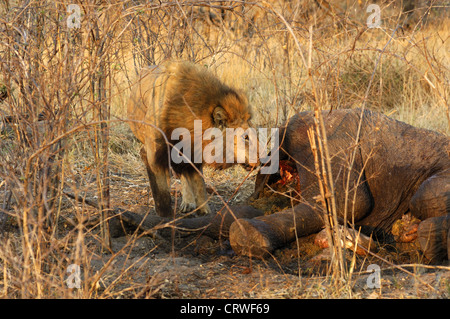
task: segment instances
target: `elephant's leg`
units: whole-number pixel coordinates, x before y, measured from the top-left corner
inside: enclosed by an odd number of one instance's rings
[[[450,235],[450,214],[447,215],[427,218],[419,224],[417,232],[418,241],[423,252],[426,258],[433,263],[437,262],[438,263],[444,260],[449,259],[450,243],[449,239]]]
[[[236,253],[261,257],[268,253],[293,241],[298,237],[306,236],[320,231],[325,225],[324,217],[319,208],[314,208],[310,205],[303,203],[274,214],[255,218],[251,220],[245,219],[238,220],[231,225],[230,230],[230,243],[233,249]],[[372,200],[370,192],[365,183],[360,183],[356,189],[355,204],[350,198],[350,203],[348,208],[348,221],[354,220],[359,221],[372,211]],[[312,186],[315,182],[312,176],[310,181],[305,181],[305,187],[301,189],[308,189],[309,194],[305,197],[310,198],[309,203],[315,203],[314,197],[319,193],[318,189]],[[338,201],[338,211],[342,212],[344,200]],[[358,179],[357,174],[351,177],[355,184]],[[308,176],[307,172],[303,171],[298,175],[303,176]],[[259,183],[265,183],[264,179],[269,177],[261,177]],[[305,190],[301,195],[305,195]]]
[[[419,243],[424,254],[430,261],[435,262],[448,258],[450,259],[448,253],[450,249],[450,242],[448,242],[448,236],[450,225],[450,171],[445,171],[432,176],[422,183],[417,191],[413,196],[410,203],[410,211],[416,217],[422,220],[418,227],[417,234]]]
[[[450,214],[450,171],[445,171],[432,176],[423,182],[411,199],[410,204],[410,210],[412,215],[421,220],[424,220],[431,217],[435,217]]]
[[[261,257],[295,240],[296,236],[301,237],[320,231],[324,226],[324,221],[321,215],[311,207],[305,204],[300,204],[292,208],[284,210],[276,214],[258,217],[251,219],[238,219],[231,225],[229,237],[231,246],[236,253],[256,257]]]

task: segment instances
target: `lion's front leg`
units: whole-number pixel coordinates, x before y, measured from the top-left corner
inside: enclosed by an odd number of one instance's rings
[[[181,174],[180,178],[181,184],[181,188],[182,200],[180,206],[180,211],[184,213],[186,213],[192,211],[196,209],[196,204],[194,195],[189,184],[189,180],[187,179],[186,174]]]
[[[211,212],[208,203],[208,198],[206,190],[206,186],[203,178],[195,169],[185,171],[181,174],[182,192],[182,196],[183,196],[181,208],[192,210],[197,209],[197,214],[202,215],[208,214]],[[188,209],[193,205],[194,205],[193,209]]]

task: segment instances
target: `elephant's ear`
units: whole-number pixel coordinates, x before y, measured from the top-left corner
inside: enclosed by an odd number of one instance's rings
[[[228,117],[227,113],[223,107],[221,106],[216,106],[213,112],[213,119],[215,127],[216,127],[222,130],[226,127],[227,127]]]

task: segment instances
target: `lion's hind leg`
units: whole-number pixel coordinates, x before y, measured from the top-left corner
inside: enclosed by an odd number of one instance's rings
[[[145,147],[143,146],[140,152],[141,157],[146,167],[146,168],[155,205],[155,209],[157,214],[162,217],[172,218],[174,217],[174,213],[171,207],[170,180],[170,176],[168,168],[165,168],[160,165],[156,164],[153,158],[153,154],[146,151]]]

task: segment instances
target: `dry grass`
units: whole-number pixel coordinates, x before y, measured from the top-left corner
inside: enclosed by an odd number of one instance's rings
[[[172,257],[182,253],[174,250],[193,244],[165,243],[138,233],[108,243],[97,222],[108,216],[105,212],[68,199],[63,194],[64,189],[102,202],[104,208],[119,206],[131,208],[148,204],[148,184],[139,156],[139,144],[128,129],[124,107],[137,71],[142,66],[157,63],[169,58],[191,60],[210,68],[226,82],[247,92],[255,114],[254,123],[259,126],[275,127],[298,111],[363,106],[380,111],[402,121],[448,134],[450,129],[449,109],[449,30],[448,8],[438,2],[416,1],[411,15],[403,14],[396,1],[380,1],[383,27],[369,30],[365,24],[368,15],[365,2],[353,1],[325,1],[280,1],[263,2],[205,1],[148,2],[140,1],[110,2],[98,5],[93,2],[77,2],[83,12],[81,29],[67,29],[67,1],[56,3],[48,1],[0,2],[0,111],[2,116],[12,116],[12,123],[3,122],[0,156],[0,231],[3,243],[0,247],[0,296],[4,298],[128,298],[206,296],[177,293],[192,284],[189,275],[208,282],[208,272],[202,273],[197,260]],[[228,284],[232,297],[363,297],[369,294],[352,294],[350,284],[337,287],[322,276],[310,285],[305,277],[294,284],[286,285],[286,278],[292,279],[281,266],[271,268],[261,261],[252,271],[252,287],[238,287],[254,293],[241,293]],[[228,201],[247,173],[237,168],[222,172],[204,171],[207,178]],[[211,283],[211,297],[215,285],[225,285],[221,270],[239,281],[248,262],[221,256],[210,271],[219,278]],[[70,290],[65,283],[69,264],[80,264],[82,269],[82,288]],[[243,203],[251,192],[253,174],[242,186],[232,202]],[[437,283],[448,296],[448,278]],[[443,296],[435,292],[415,297]],[[281,269],[282,276],[275,274],[272,269]],[[282,255],[274,264],[281,265]],[[185,269],[183,265],[192,266],[194,270]],[[150,256],[161,258],[157,263]]]

